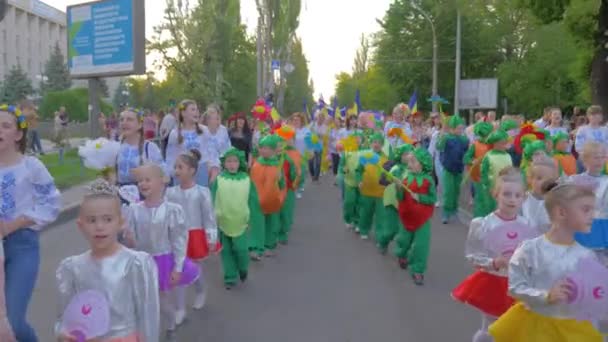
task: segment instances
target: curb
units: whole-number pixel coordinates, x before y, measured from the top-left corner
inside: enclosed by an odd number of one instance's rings
[[[55,221],[48,225],[43,230],[42,232],[50,230],[56,227],[64,224],[76,218],[78,214],[80,207],[80,202],[74,202],[62,208],[57,219]]]

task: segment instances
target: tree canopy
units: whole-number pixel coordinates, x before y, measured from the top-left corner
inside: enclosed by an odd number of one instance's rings
[[[506,110],[502,108],[503,98],[507,103],[509,112],[524,113],[534,118],[547,105],[558,105],[562,107],[604,102],[598,91],[603,85],[599,77],[594,77],[594,68],[606,68],[606,62],[596,67],[597,53],[605,55],[608,50],[598,47],[598,31],[605,5],[600,7],[600,0],[477,0],[463,1],[443,0],[395,0],[379,22],[381,29],[370,37],[371,53],[366,72],[337,75],[336,93],[341,101],[351,101],[356,90],[360,88],[363,107],[377,109],[391,108],[397,101],[407,101],[412,93],[418,92],[419,109],[430,110],[430,104],[423,100],[431,96],[432,72],[432,27],[421,11],[426,13],[436,29],[438,45],[439,94],[453,103],[454,84],[457,10],[462,13],[461,58],[461,79],[499,78],[499,109]],[[359,54],[354,64],[354,71],[360,69],[361,61]],[[382,92],[373,90],[383,87],[388,90]],[[608,86],[602,96],[608,97]],[[366,89],[369,82],[376,84]]]

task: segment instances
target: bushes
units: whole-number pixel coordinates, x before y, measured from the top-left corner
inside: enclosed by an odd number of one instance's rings
[[[58,110],[61,106],[65,106],[68,113],[70,121],[84,122],[88,121],[88,89],[84,88],[75,88],[67,90],[47,93],[44,97],[40,106],[39,111],[43,119],[54,119],[54,112]],[[100,99],[100,104],[102,112],[109,113],[113,110],[111,105]]]

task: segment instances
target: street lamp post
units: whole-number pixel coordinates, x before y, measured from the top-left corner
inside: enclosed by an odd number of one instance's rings
[[[423,10],[418,6],[416,4],[412,4],[413,7],[419,11],[426,20],[430,23],[432,31],[433,46],[432,69],[432,96],[437,96],[438,94],[438,45],[435,28],[433,21],[428,14],[428,13]],[[438,109],[437,106],[437,102],[432,102],[432,111],[436,113]]]

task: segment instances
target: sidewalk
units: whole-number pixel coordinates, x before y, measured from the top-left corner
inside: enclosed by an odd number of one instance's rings
[[[82,199],[87,190],[87,188],[92,182],[86,182],[63,190],[62,189],[61,194],[62,208],[58,217],[56,221],[50,224],[46,228],[48,229],[53,227],[59,225],[63,224],[75,218],[78,214],[78,213]]]

